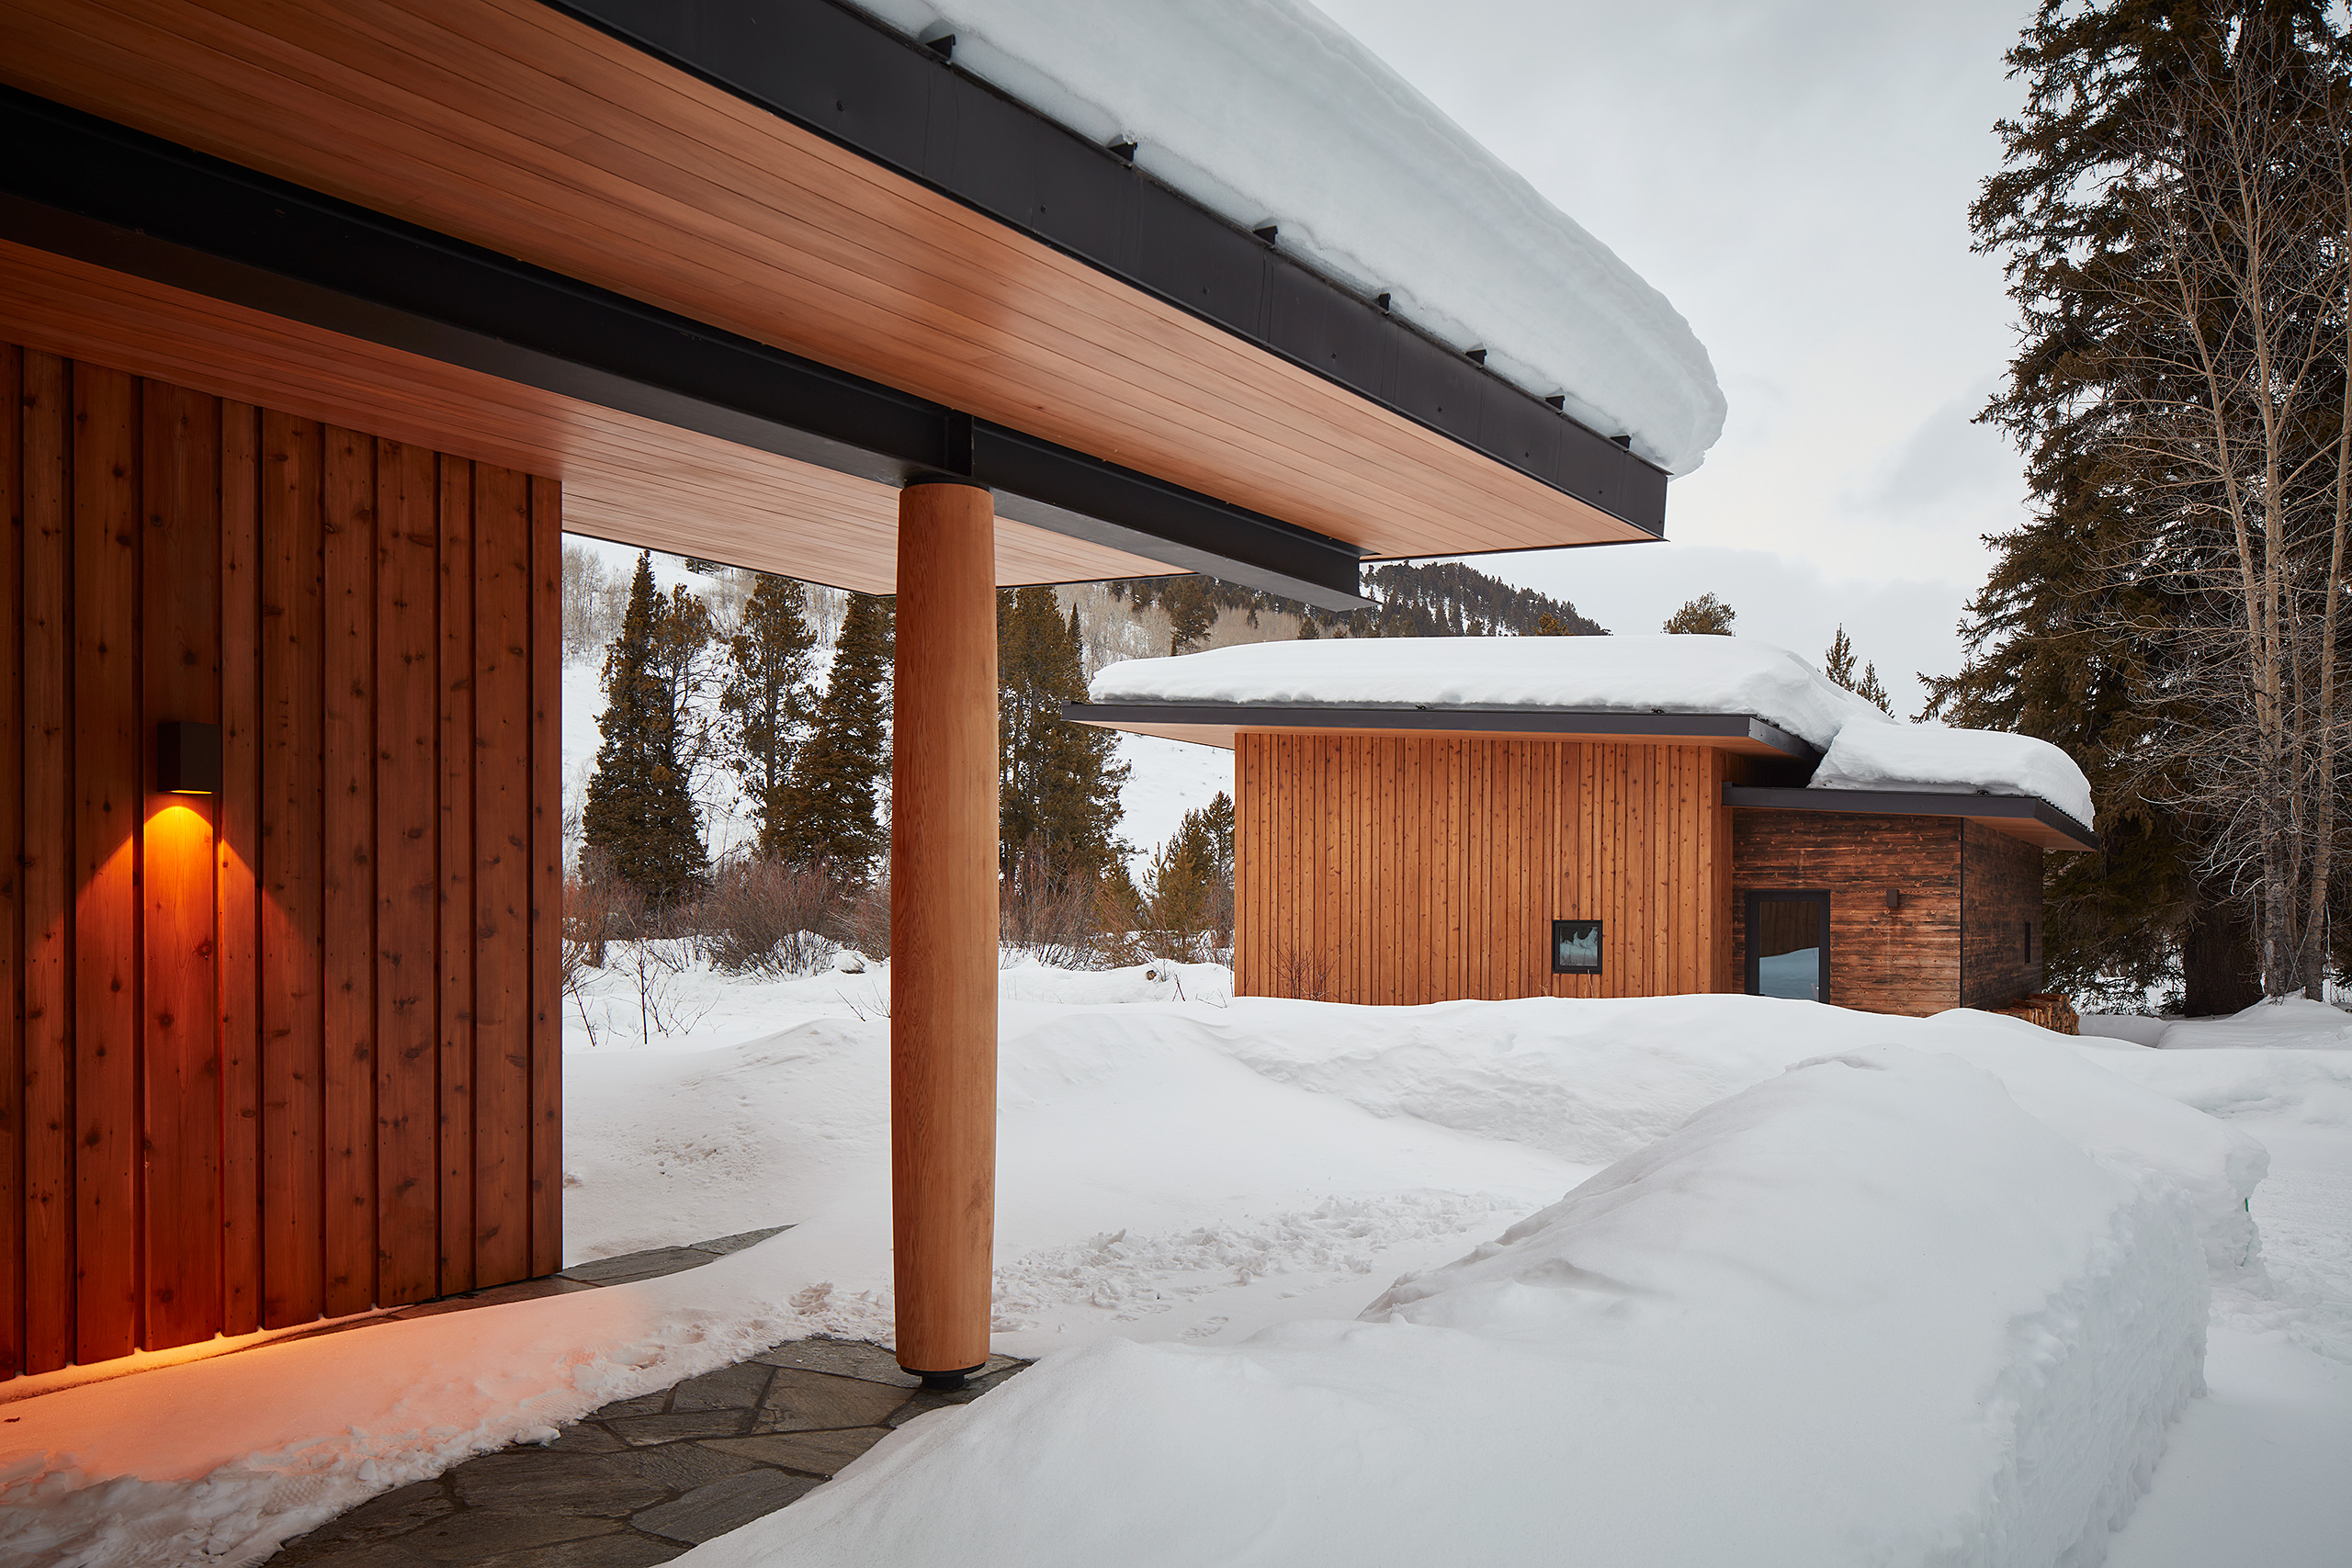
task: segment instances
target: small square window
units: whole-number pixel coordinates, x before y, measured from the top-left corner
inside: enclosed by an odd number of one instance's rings
[[[1602,922],[1596,920],[1555,920],[1552,924],[1552,969],[1555,974],[1600,975],[1602,971]]]

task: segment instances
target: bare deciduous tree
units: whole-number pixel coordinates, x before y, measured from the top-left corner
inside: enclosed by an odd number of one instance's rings
[[[2124,481],[2149,503],[2114,572],[2164,584],[2172,614],[2143,629],[2171,643],[2166,691],[2150,694],[2176,716],[2134,761],[2136,783],[2205,814],[2216,825],[2210,862],[2253,905],[2265,995],[2322,994],[2342,743],[2336,627],[2352,479],[2346,362],[2352,293],[2352,186],[2342,85],[2254,22],[2147,94],[2118,204],[2142,237],[2142,266],[2110,282],[2124,328],[2110,344],[2083,345],[2120,366],[2098,438]]]

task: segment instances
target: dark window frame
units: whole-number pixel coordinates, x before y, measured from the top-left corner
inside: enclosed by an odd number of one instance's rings
[[[1826,889],[1754,889],[1746,894],[1743,934],[1746,995],[1760,995],[1760,957],[1757,944],[1760,906],[1766,902],[1808,902],[1819,905],[1819,965],[1815,999],[1825,1003],[1831,1002],[1831,895]]]
[[[1600,919],[1556,919],[1552,921],[1551,951],[1551,972],[1555,975],[1600,976],[1604,972],[1605,955],[1605,923]],[[1560,960],[1562,947],[1568,939],[1568,928],[1590,927],[1595,937],[1596,959],[1591,967],[1564,966]]]

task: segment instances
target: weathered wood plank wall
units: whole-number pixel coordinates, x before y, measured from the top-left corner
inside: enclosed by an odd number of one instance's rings
[[[1749,890],[1827,891],[1832,904],[1830,1003],[1867,1010],[1923,1016],[1958,1006],[2004,1007],[2040,988],[2042,850],[2036,845],[1962,818],[1783,810],[1735,810],[1735,897],[1741,908]],[[1745,931],[1733,941],[1744,986]],[[1901,894],[1900,907],[1891,911],[1884,901],[1889,891]]]
[[[1236,738],[1237,987],[1241,993],[1388,1004],[1545,995],[1615,998],[1732,989],[1729,951],[1730,812],[1720,804],[1729,760],[1715,749],[1485,738],[1241,734]],[[1558,918],[1604,921],[1603,973],[1596,976],[1551,973],[1550,922]]]
[[[0,594],[18,633],[0,641],[0,1377],[551,1272],[560,1264],[557,722],[560,490],[550,481],[1,344],[0,492],[8,502]],[[219,724],[223,776],[211,796],[156,794],[154,731],[166,719]]]
[[[1743,910],[1749,891],[1826,891],[1830,897],[1830,974],[1828,1003],[1865,1010],[1922,1016],[1960,1005],[1962,916],[1961,846],[1963,823],[1959,818],[1783,810],[1734,810],[1734,908]],[[1735,914],[1734,953],[1744,989],[1746,970],[1744,917]],[[1886,907],[1889,891],[1900,894],[1899,908]]]
[[[2042,988],[2041,934],[2044,854],[2039,848],[1975,823],[1966,823],[1962,844],[1962,974],[1961,1006],[2004,1008]]]

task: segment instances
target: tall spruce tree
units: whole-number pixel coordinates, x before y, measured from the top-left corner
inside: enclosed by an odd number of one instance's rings
[[[775,858],[802,863],[824,863],[854,881],[869,878],[888,845],[880,813],[889,765],[887,722],[893,638],[891,602],[886,598],[855,592],[850,597],[831,661],[826,691],[818,702],[809,733],[794,755],[775,837]]]
[[[1148,868],[1144,896],[1146,919],[1171,950],[1192,958],[1204,937],[1222,936],[1232,930],[1234,915],[1234,808],[1230,795],[1221,791],[1208,806],[1185,813],[1176,831],[1155,855]]]
[[[1065,619],[1049,587],[1033,587],[999,592],[999,655],[1001,725],[1001,863],[1007,875],[1033,865],[1060,884],[1075,874],[1107,877],[1119,863],[1123,847],[1115,835],[1121,813],[1120,790],[1129,769],[1115,761],[1116,736],[1112,732],[1069,722],[1060,716],[1063,702],[1086,699],[1080,635],[1074,606]]]
[[[804,587],[791,578],[762,573],[745,604],[740,629],[729,639],[727,671],[719,705],[728,721],[728,763],[742,782],[757,828],[755,852],[762,860],[781,859],[790,808],[788,791],[795,754],[814,703],[812,660],[815,635],[808,625]]]
[[[1978,249],[2002,254],[2023,331],[2007,384],[1982,416],[2007,432],[2025,454],[2032,518],[1992,540],[1996,564],[1962,621],[1966,660],[1957,675],[1929,679],[1928,717],[2040,736],[2067,750],[2092,781],[2104,846],[2097,854],[2052,856],[2046,868],[2046,971],[2056,985],[2126,999],[2177,976],[2190,1012],[2231,1011],[2259,995],[2247,913],[2209,865],[2220,821],[2196,804],[2174,763],[2211,722],[2195,699],[2184,634],[2200,612],[2191,583],[2206,564],[2178,548],[2182,515],[2217,509],[2214,487],[2132,427],[2135,409],[2196,410],[2210,389],[2193,367],[2198,346],[2149,304],[2177,244],[2178,187],[2201,126],[2181,112],[2185,89],[2252,51],[2264,60],[2300,53],[2316,67],[2343,48],[2327,7],[2303,0],[2246,5],[2129,0],[2046,1],[2007,59],[2028,88],[2024,112],[2001,125],[2006,167],[1986,180],[1971,215]],[[2188,157],[2150,156],[2153,143],[2169,137]],[[2225,322],[2238,307],[2216,298],[2210,320]]]
[[[1883,711],[1891,712],[1891,700],[1875,671],[1874,663],[1865,664],[1860,677],[1855,672],[1856,657],[1850,640],[1841,624],[1838,626],[1832,644],[1825,654],[1824,673],[1835,683],[1860,696]]]
[[[608,705],[598,725],[602,739],[582,816],[582,841],[612,872],[654,900],[675,898],[700,881],[708,870],[699,816],[691,790],[691,739],[685,728],[692,694],[691,680],[683,674],[697,628],[707,641],[707,620],[696,623],[697,601],[665,599],[656,591],[649,554],[640,554],[619,631],[607,651],[602,677]]]

